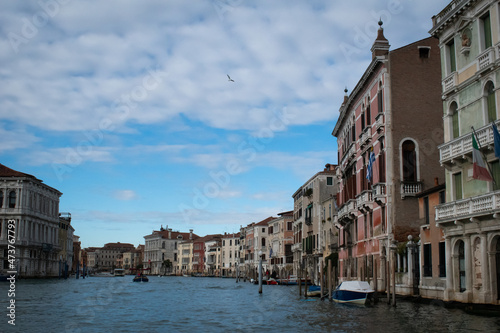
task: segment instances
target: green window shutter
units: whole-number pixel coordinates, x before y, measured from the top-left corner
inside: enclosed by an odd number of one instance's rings
[[[491,26],[491,21],[489,13],[481,20],[483,20],[484,40],[485,45],[485,49],[486,49],[492,46]]]
[[[452,116],[453,132],[453,138],[457,138],[460,136],[459,131],[459,124],[458,113],[459,112],[455,111]]]
[[[498,161],[496,161],[490,164],[491,168],[492,175],[495,182],[493,184],[493,190],[495,190],[495,191],[500,189],[500,162]]]
[[[459,200],[463,198],[462,191],[462,174],[461,172],[453,175],[455,188],[455,200]]]
[[[449,59],[450,61],[450,72],[455,72],[456,70],[456,59],[455,44],[453,40],[448,44],[450,57]]]
[[[488,117],[488,121],[491,122],[495,121],[497,117],[496,116],[495,94],[493,90],[494,89],[490,89],[493,91],[489,91],[488,94],[487,99]]]

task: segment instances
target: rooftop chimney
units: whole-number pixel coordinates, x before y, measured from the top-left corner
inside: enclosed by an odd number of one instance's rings
[[[168,229],[168,239],[171,239],[171,235],[172,229],[170,229],[172,228]]]
[[[193,239],[192,238],[193,229],[189,229],[189,239]]]
[[[372,54],[372,59],[374,59],[379,56],[385,56],[388,54],[390,46],[388,41],[385,37],[383,33],[383,29],[382,26],[383,22],[381,20],[378,22],[379,26],[379,27],[376,40],[372,46],[371,50]]]

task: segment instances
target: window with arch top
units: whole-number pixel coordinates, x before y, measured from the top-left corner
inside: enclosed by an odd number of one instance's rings
[[[417,182],[417,172],[416,165],[417,167],[416,154],[416,150],[415,143],[411,140],[405,140],[402,145],[402,159],[403,181],[412,182]]]
[[[487,117],[488,123],[495,121],[497,119],[496,112],[495,90],[493,83],[489,80],[485,86],[486,107],[487,109]]]

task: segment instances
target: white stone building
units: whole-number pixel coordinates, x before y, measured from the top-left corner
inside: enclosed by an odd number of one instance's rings
[[[7,271],[16,271],[20,277],[42,277],[59,276],[59,252],[61,248],[59,242],[59,201],[62,193],[55,189],[45,184],[34,176],[14,170],[0,164],[0,275],[7,275]],[[15,257],[9,257],[8,245],[15,246]],[[15,229],[15,235],[10,232]]]

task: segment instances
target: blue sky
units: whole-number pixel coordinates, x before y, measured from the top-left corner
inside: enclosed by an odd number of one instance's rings
[[[183,232],[193,228],[197,235],[239,232],[239,227],[293,209],[292,194],[327,163],[337,163],[336,139],[331,135],[346,88],[353,88],[371,60],[370,48],[375,38],[379,17],[384,21],[385,35],[394,49],[427,37],[432,17],[447,5],[449,1],[284,1],[213,0],[197,1],[94,1],[42,0],[29,2],[6,1],[0,2],[0,136],[0,163],[16,170],[32,174],[62,192],[60,211],[72,213],[74,227],[84,246],[102,246],[108,242],[144,243],[143,237],[164,225]]]

